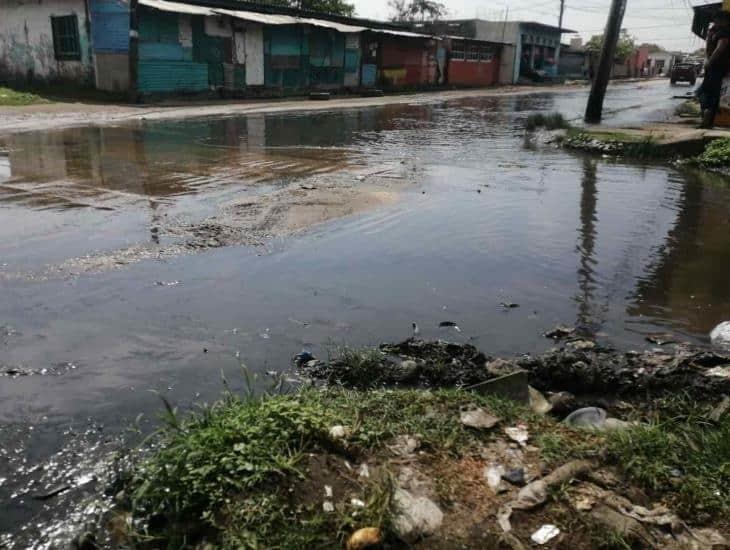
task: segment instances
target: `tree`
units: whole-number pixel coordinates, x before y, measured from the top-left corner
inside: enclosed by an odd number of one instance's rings
[[[343,0],[265,0],[261,3],[278,6],[283,6],[305,10],[349,17],[354,16],[355,8],[354,4],[350,4]]]
[[[391,20],[395,22],[405,22],[409,23],[418,22],[434,21],[444,17],[448,13],[444,4],[435,0],[390,0],[388,5],[394,12]]]
[[[633,53],[636,47],[636,43],[635,38],[623,31],[619,38],[615,54],[615,60],[618,62],[623,62]],[[603,46],[604,36],[602,35],[594,35],[588,42],[586,45],[586,50],[591,53],[600,54]]]

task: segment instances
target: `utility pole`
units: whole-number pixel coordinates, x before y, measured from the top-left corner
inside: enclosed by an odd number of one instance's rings
[[[139,78],[138,69],[139,45],[139,34],[138,29],[139,25],[138,0],[130,0],[130,14],[129,37],[129,50],[128,54],[129,66],[129,91],[130,99],[133,103],[138,101]]]
[[[612,0],[611,8],[604,34],[604,40],[599,63],[588,100],[585,116],[585,123],[600,123],[602,116],[603,103],[613,64],[618,41],[625,12],[627,0]]]
[[[560,0],[560,8],[559,21],[558,25],[559,29],[558,43],[556,48],[554,57],[555,61],[556,72],[556,76],[559,76],[559,64],[561,49],[562,35],[563,23],[565,7],[565,0]]]

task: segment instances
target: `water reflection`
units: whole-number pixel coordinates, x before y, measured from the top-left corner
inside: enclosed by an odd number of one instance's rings
[[[576,327],[582,332],[588,334],[594,334],[600,330],[600,320],[601,314],[596,311],[595,297],[596,283],[594,277],[594,267],[596,263],[595,254],[598,191],[597,186],[597,170],[595,161],[586,157],[583,161],[583,176],[581,181],[579,237],[577,247],[580,259],[578,269],[578,293],[576,300],[578,311]]]

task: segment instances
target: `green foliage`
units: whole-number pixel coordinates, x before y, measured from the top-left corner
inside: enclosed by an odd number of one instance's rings
[[[40,96],[29,92],[23,92],[4,87],[0,87],[0,106],[22,106],[40,103],[47,103],[47,100]]]
[[[681,407],[682,413],[667,420],[665,412],[632,429],[609,433],[607,439],[607,456],[633,480],[638,482],[648,489],[667,496],[685,517],[702,521],[730,513],[730,416],[726,415],[718,425],[705,420],[701,410],[694,404],[685,404]]]
[[[730,138],[724,138],[715,140],[708,144],[703,152],[696,160],[700,165],[710,167],[725,167],[730,166]]]
[[[548,130],[567,129],[571,126],[561,113],[555,112],[547,114],[539,113],[529,115],[526,121],[526,131],[533,131],[539,128],[544,128]]]
[[[628,34],[622,33],[618,40],[614,57],[617,62],[623,62],[633,53],[636,48],[636,42],[635,38]],[[591,53],[599,55],[603,47],[604,35],[595,35],[586,43],[586,50]]]
[[[355,6],[346,2],[345,0],[263,0],[261,3],[270,5],[283,6],[306,10],[350,17],[354,15],[355,11]]]
[[[444,4],[434,0],[390,0],[388,5],[393,12],[391,19],[396,22],[409,22],[407,23],[434,21],[444,18],[448,12]]]

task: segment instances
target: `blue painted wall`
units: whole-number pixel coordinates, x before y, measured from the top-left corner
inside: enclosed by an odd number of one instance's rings
[[[91,18],[92,44],[94,51],[108,53],[127,53],[129,49],[129,12],[127,4],[119,0],[91,0],[89,5]]]

